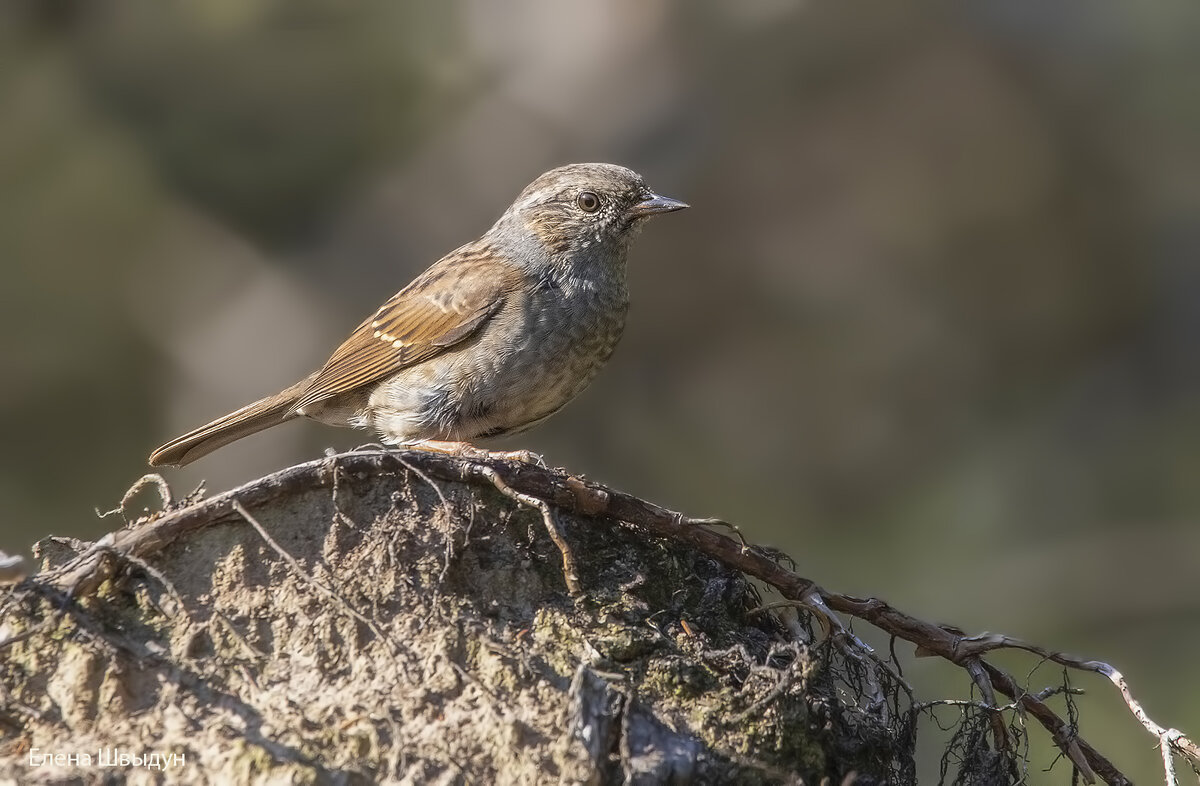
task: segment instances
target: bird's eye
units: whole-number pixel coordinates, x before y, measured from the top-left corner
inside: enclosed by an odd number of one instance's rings
[[[588,191],[582,191],[577,198],[577,204],[579,208],[586,212],[591,213],[596,211],[600,205],[600,199],[595,193]]]

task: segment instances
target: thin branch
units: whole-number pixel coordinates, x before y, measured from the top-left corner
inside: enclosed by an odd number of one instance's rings
[[[99,518],[105,518],[111,515],[120,514],[127,522],[126,508],[135,496],[144,488],[151,485],[155,486],[159,493],[162,511],[169,510],[174,504],[173,496],[169,486],[163,477],[157,473],[150,473],[143,476],[126,491],[117,507],[102,513],[96,508],[96,513]]]
[[[552,507],[548,502],[533,495],[525,494],[515,490],[501,478],[494,467],[483,464],[476,464],[474,468],[479,475],[489,480],[497,490],[506,496],[520,503],[534,508],[540,511],[548,534],[561,553],[565,582],[570,595],[577,597],[582,594],[575,558],[569,544],[561,532]]]

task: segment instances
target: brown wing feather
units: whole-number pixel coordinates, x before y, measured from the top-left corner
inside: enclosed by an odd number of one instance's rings
[[[471,244],[453,252],[423,273],[366,319],[331,356],[289,412],[294,413],[309,405],[378,381],[406,367],[425,361],[473,335],[502,307],[507,297],[522,285],[524,276],[516,267],[498,260],[494,250],[483,245]]]

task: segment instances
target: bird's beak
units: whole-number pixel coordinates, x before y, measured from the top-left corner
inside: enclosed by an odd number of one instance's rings
[[[651,193],[647,197],[632,206],[628,211],[631,216],[637,218],[642,218],[663,213],[667,213],[689,208],[688,203]]]

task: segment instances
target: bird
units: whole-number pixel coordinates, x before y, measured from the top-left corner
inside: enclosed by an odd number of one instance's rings
[[[525,431],[556,413],[588,385],[613,352],[623,332],[629,301],[625,263],[631,242],[648,218],[688,208],[688,204],[650,191],[641,175],[621,165],[581,162],[551,169],[532,181],[485,234],[442,257],[365,319],[316,372],[276,394],[260,399],[166,443],[148,456],[151,466],[183,466],[243,437],[300,417],[335,426],[375,430],[384,444],[465,456],[494,455],[528,459],[528,452],[481,451],[472,442]]]

